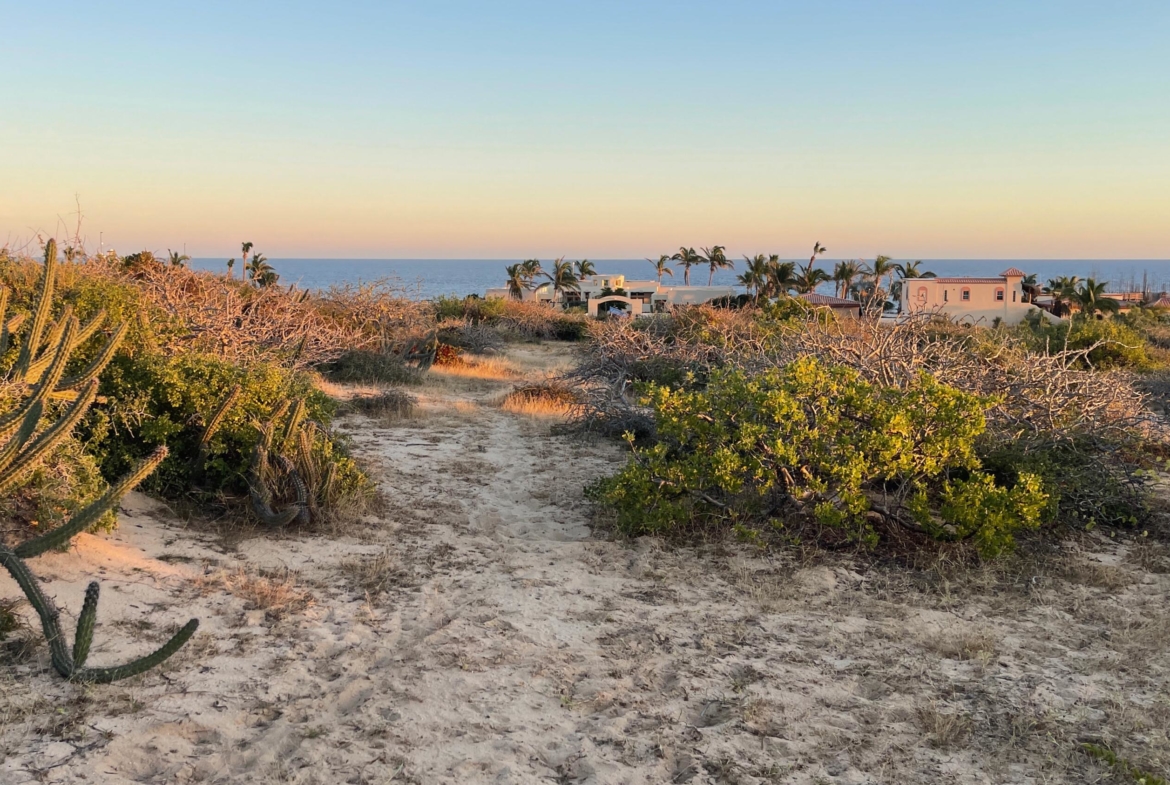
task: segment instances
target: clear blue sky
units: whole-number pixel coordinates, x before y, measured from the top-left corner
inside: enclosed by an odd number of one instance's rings
[[[0,52],[0,244],[55,230],[80,196],[92,245],[98,232],[121,250],[186,246],[194,255],[229,255],[246,235],[272,256],[647,256],[684,245],[726,244],[734,253],[798,253],[819,239],[837,256],[970,257],[1170,257],[1170,2],[1057,2],[553,3],[199,3],[0,3],[5,40]]]

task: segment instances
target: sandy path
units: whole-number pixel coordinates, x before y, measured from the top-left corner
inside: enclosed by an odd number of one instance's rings
[[[492,405],[510,382],[440,376],[423,389],[424,417],[388,425],[353,416],[342,423],[374,465],[391,504],[384,515],[349,537],[250,538],[234,549],[179,526],[141,495],[130,500],[119,531],[106,538],[83,537],[75,550],[33,564],[65,606],[76,610],[86,579],[97,573],[105,582],[94,662],[124,657],[136,635],[155,640],[192,614],[204,620],[199,637],[166,671],[108,687],[68,686],[46,672],[43,649],[22,664],[0,666],[0,782],[591,783],[1097,782],[1103,770],[1075,750],[1078,737],[1123,739],[1147,760],[1169,755],[1166,635],[1170,572],[1164,551],[1114,547],[1066,554],[1056,566],[1028,576],[984,570],[951,587],[872,570],[860,574],[844,561],[804,565],[765,560],[746,548],[666,549],[651,540],[623,543],[591,538],[582,485],[623,460],[618,446],[549,435],[549,423],[508,414]],[[533,375],[565,360],[559,347],[515,347],[511,361]]]

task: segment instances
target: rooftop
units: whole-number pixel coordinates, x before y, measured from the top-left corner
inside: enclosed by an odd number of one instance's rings
[[[805,293],[797,296],[801,299],[813,305],[820,305],[832,307],[840,307],[844,306],[853,307],[860,307],[860,302],[854,300],[814,293]]]

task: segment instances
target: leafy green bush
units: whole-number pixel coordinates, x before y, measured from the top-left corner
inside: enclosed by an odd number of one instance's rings
[[[841,533],[851,540],[874,545],[878,540],[877,520],[904,525],[943,540],[972,540],[983,554],[990,556],[1012,547],[1015,533],[1039,526],[1047,497],[1037,476],[1021,472],[1013,486],[1000,485],[982,470],[975,448],[992,401],[939,384],[925,373],[906,388],[881,387],[861,380],[855,372],[808,358],[752,376],[740,371],[714,371],[704,391],[651,385],[644,399],[654,412],[659,442],[645,449],[630,445],[634,453],[623,471],[590,487],[590,496],[616,511],[618,526],[627,534],[666,533],[800,518]]]
[[[1118,368],[1128,368],[1138,370],[1150,370],[1157,366],[1148,353],[1146,338],[1123,319],[1106,317],[1102,319],[1087,318],[1079,315],[1059,324],[1044,322],[1035,322],[1030,325],[1037,351],[1058,351],[1066,347],[1070,349],[1091,349],[1085,359],[1094,368],[1102,370]]]
[[[1022,474],[1041,478],[1048,501],[1041,517],[1045,522],[1057,520],[1085,526],[1103,525],[1132,527],[1149,517],[1149,507],[1143,485],[1127,474],[1123,464],[1099,460],[1097,444],[1085,443],[1083,437],[1060,441],[1046,440],[1036,444],[1023,438],[1011,441],[986,441],[979,448],[981,461],[986,471],[994,476],[999,483],[1010,485],[1017,483]]]
[[[267,362],[242,367],[207,354],[191,354],[170,358],[154,355],[115,358],[102,378],[101,392],[113,401],[109,407],[95,413],[88,422],[88,441],[106,476],[116,476],[159,445],[166,444],[171,450],[169,457],[144,484],[145,489],[171,497],[189,492],[196,478],[192,470],[203,425],[233,386],[240,385],[241,392],[212,438],[197,480],[204,489],[243,494],[252,451],[258,437],[257,423],[264,421],[283,401],[305,397],[308,417],[327,426],[334,411],[333,401],[312,386],[308,377]]]

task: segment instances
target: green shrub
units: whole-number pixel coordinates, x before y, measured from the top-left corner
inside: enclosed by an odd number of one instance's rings
[[[634,455],[621,472],[590,487],[590,496],[616,511],[618,525],[626,534],[663,533],[800,518],[845,534],[851,540],[874,545],[878,537],[873,514],[921,530],[938,539],[971,540],[989,557],[1013,546],[1014,533],[1038,526],[1047,499],[1037,477],[1023,472],[1012,486],[1001,486],[983,472],[975,449],[991,400],[943,386],[924,373],[907,388],[880,387],[861,380],[855,372],[808,358],[754,376],[738,371],[714,371],[705,390],[686,390],[651,384],[645,398],[654,411],[658,442],[644,449],[630,445]]]
[[[1045,523],[1054,521],[1087,526],[1103,525],[1132,527],[1147,519],[1150,511],[1143,485],[1127,474],[1126,464],[1101,460],[1099,446],[1075,438],[1062,441],[1046,440],[1037,444],[1023,439],[982,443],[979,452],[985,470],[995,476],[998,483],[1012,485],[1023,475],[1039,477],[1048,500],[1040,516]]]
[[[391,353],[362,350],[357,350],[346,353],[336,360],[320,367],[321,372],[330,380],[338,383],[365,384],[421,384],[424,374],[417,368],[409,366],[399,357]]]
[[[1149,354],[1145,337],[1122,319],[1108,317],[1101,319],[1087,318],[1079,315],[1058,325],[1046,322],[1035,323],[1030,326],[1037,351],[1058,351],[1067,347],[1071,349],[1086,349],[1100,343],[1087,354],[1086,361],[1094,368],[1102,370],[1121,368],[1140,370],[1151,370],[1156,366]]]
[[[253,447],[258,437],[257,423],[264,421],[283,401],[304,397],[309,418],[327,425],[334,411],[333,401],[312,386],[308,377],[270,363],[256,363],[246,368],[207,354],[191,354],[170,358],[154,355],[116,358],[103,375],[101,392],[115,402],[88,420],[88,443],[107,477],[116,476],[159,445],[166,444],[172,451],[167,459],[142,487],[170,498],[188,492],[193,482],[192,463],[196,455],[203,425],[232,387],[239,384],[241,393],[212,437],[198,482],[207,490],[241,493],[247,490],[246,478]]]

